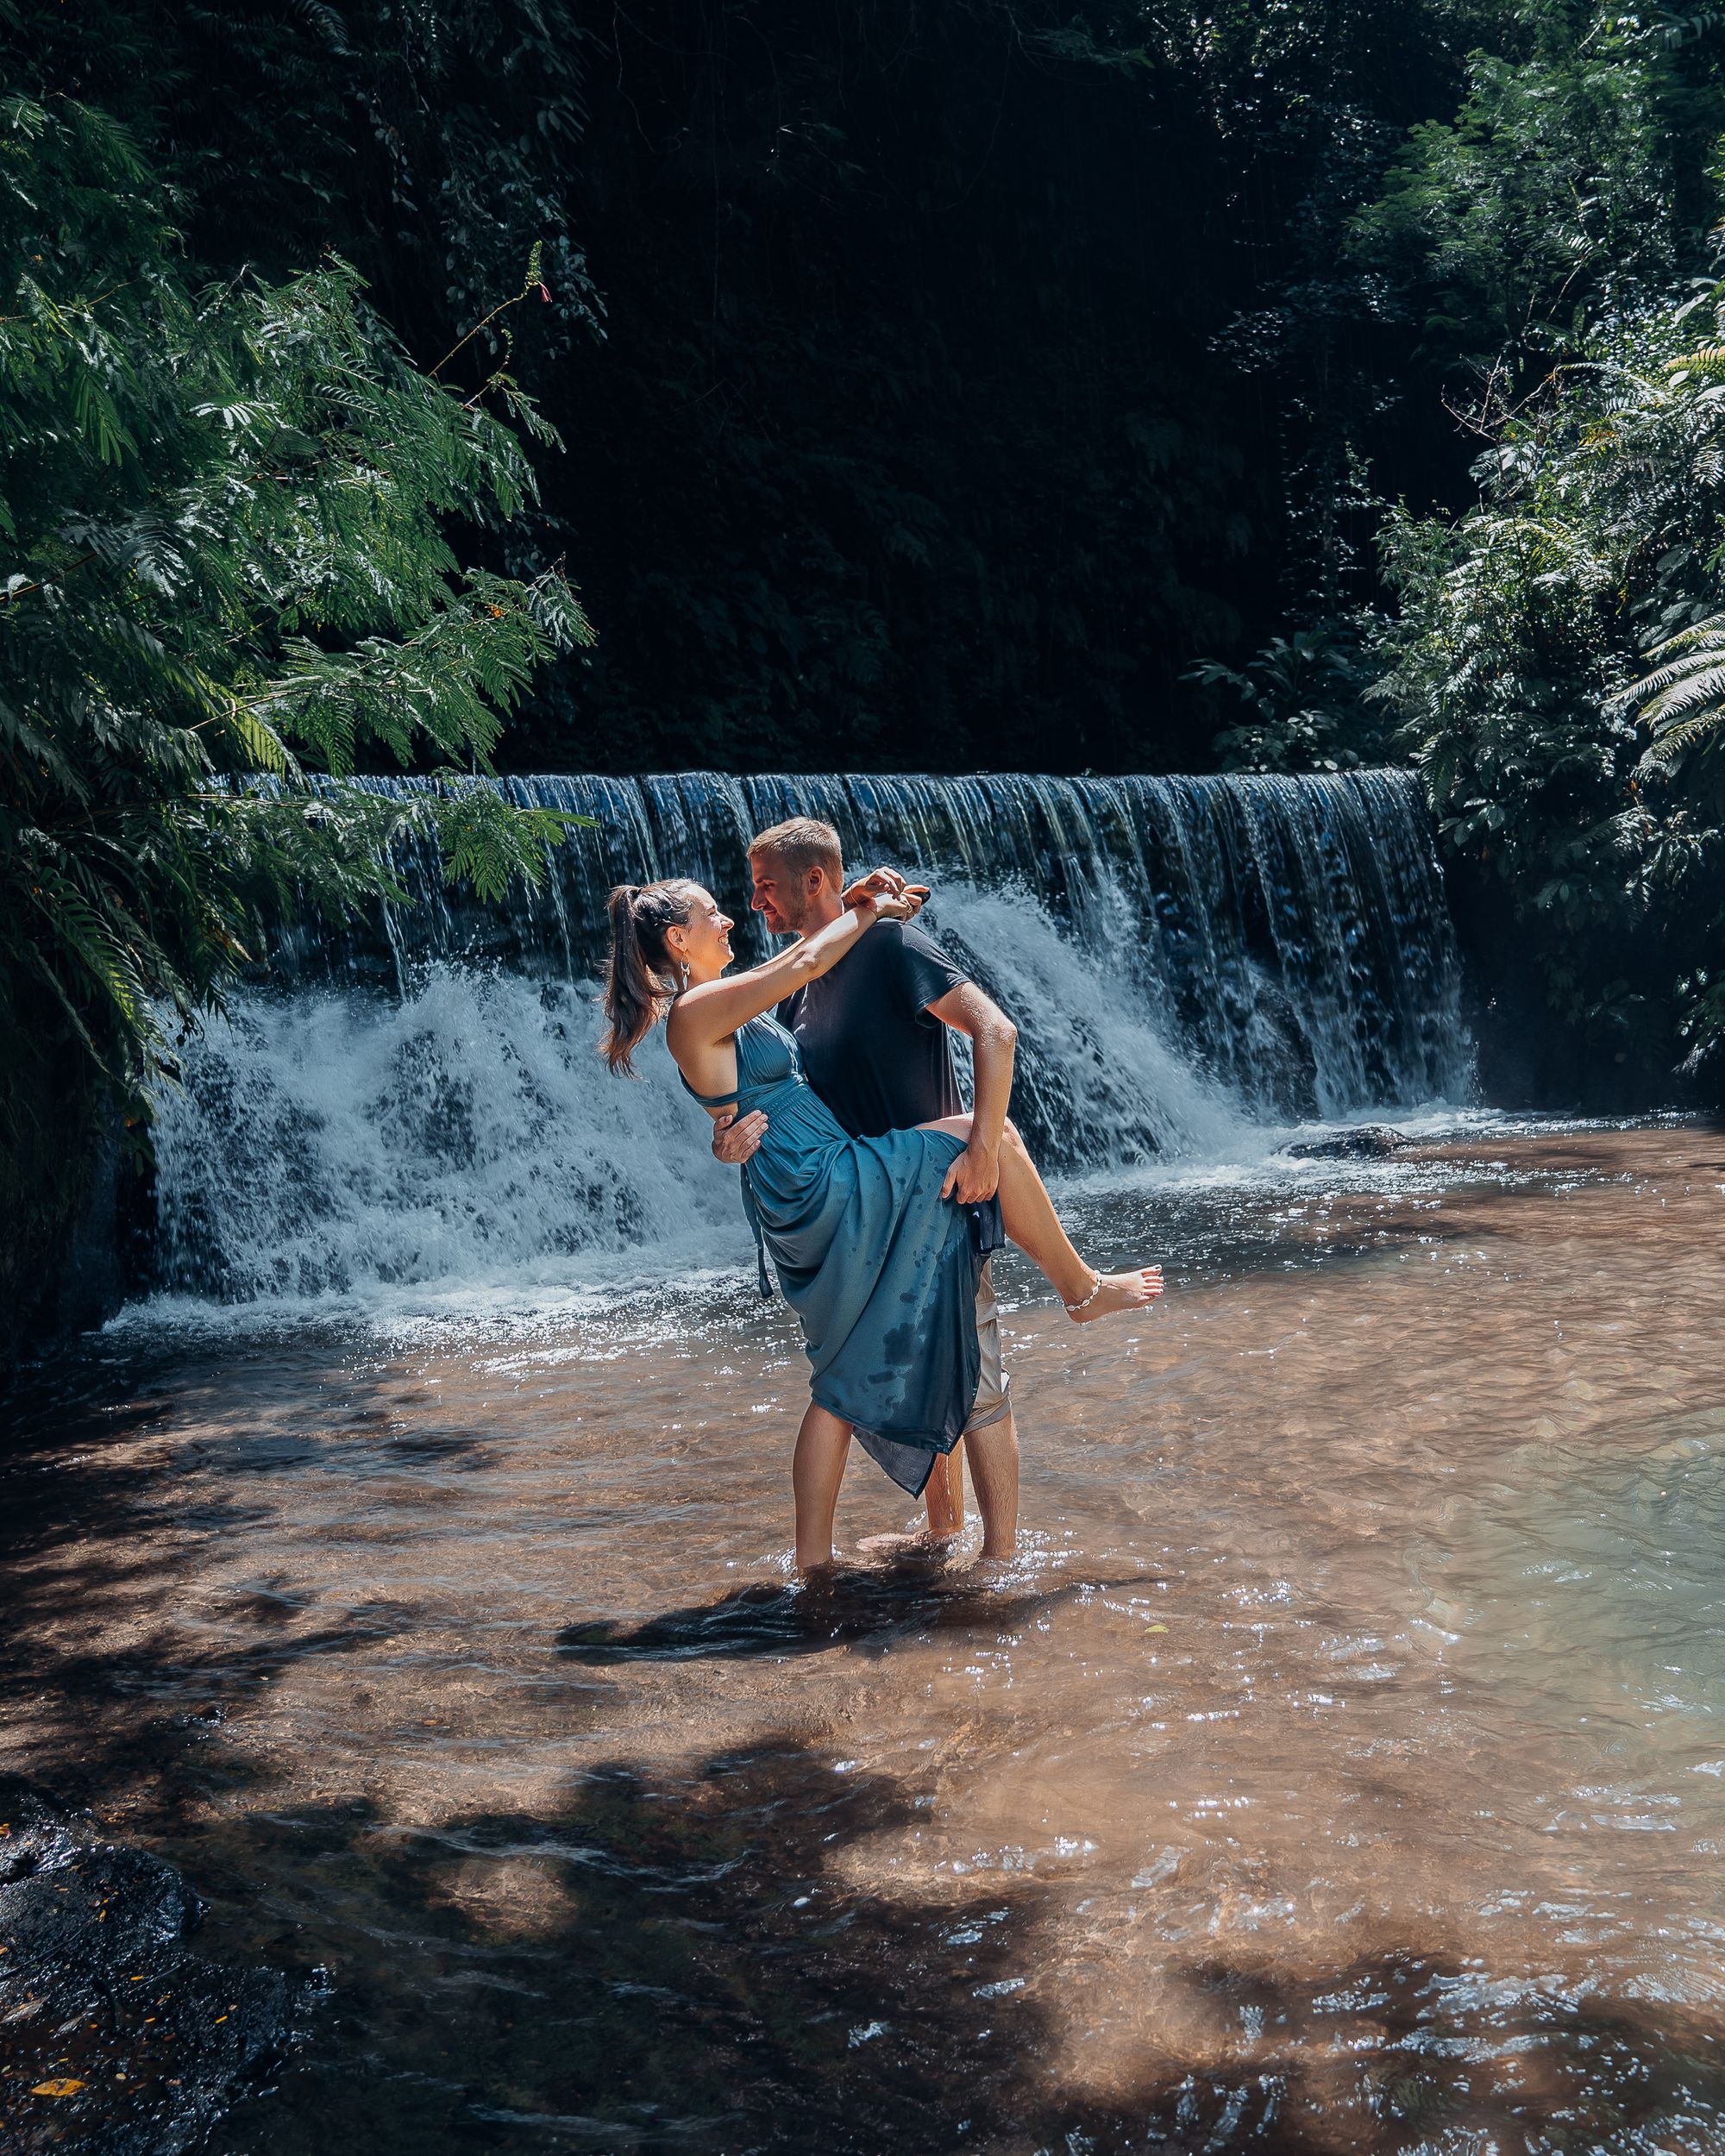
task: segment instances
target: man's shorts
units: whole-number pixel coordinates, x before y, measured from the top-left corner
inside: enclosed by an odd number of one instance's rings
[[[999,1310],[992,1280],[992,1259],[984,1262],[979,1281],[976,1300],[976,1323],[981,1359],[979,1382],[973,1410],[965,1427],[967,1432],[987,1427],[1011,1413],[1010,1379],[1003,1369]]]

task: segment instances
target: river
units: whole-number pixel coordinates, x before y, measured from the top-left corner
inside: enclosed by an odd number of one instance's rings
[[[144,1309],[26,1389],[4,1479],[6,1761],[175,1863],[210,1903],[204,1952],[329,1973],[329,1999],[296,2064],[229,2117],[213,2146],[264,2156],[472,2149],[1712,2149],[1722,2145],[1725,1413],[1716,1346],[1725,1324],[1725,1138],[1692,1125],[1518,1127],[1479,1119],[1393,1161],[1164,1177],[1072,1200],[1103,1254],[1167,1254],[1171,1293],[1152,1316],[1077,1331],[1009,1259],[1007,1336],[1026,1446],[1024,1555],[993,1579],[957,1560],[881,1562],[825,1594],[789,1586],[786,1466],[801,1374],[787,1316],[724,1273],[624,1292],[326,1323]],[[862,1461],[846,1483],[840,1541],[906,1523],[905,1501]]]

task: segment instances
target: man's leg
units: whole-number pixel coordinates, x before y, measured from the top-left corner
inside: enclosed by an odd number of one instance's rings
[[[992,1261],[984,1263],[979,1276],[975,1310],[980,1361],[978,1391],[963,1443],[983,1527],[983,1557],[991,1558],[1012,1557],[1016,1546],[1019,1471],[1017,1436],[1009,1394],[1009,1380],[1004,1370],[998,1306],[992,1278]],[[957,1448],[951,1459],[957,1466]]]
[[[837,1502],[851,1438],[851,1426],[811,1401],[800,1425],[794,1454],[793,1480],[795,1510],[796,1565],[803,1574],[833,1562],[832,1531]]]
[[[1013,1414],[1009,1407],[1001,1417],[982,1428],[968,1431],[963,1441],[983,1529],[982,1557],[1006,1558],[1015,1554],[1019,1492],[1019,1446]]]

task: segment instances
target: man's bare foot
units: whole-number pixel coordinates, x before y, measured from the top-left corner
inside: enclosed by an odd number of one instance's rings
[[[978,1555],[963,1576],[968,1583],[984,1587],[1007,1584],[1022,1577],[1017,1554],[983,1551]]]
[[[1088,1296],[1077,1302],[1065,1304],[1068,1315],[1076,1323],[1084,1323],[1123,1311],[1145,1307],[1164,1293],[1161,1267],[1150,1266],[1126,1272],[1097,1275],[1095,1285]]]

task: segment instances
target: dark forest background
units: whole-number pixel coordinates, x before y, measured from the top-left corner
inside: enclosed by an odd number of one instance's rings
[[[1565,326],[1629,260],[1656,274],[1705,270],[1716,202],[1708,175],[1724,117],[1716,44],[1700,17],[1628,36],[1595,9],[1462,0],[1239,0],[1208,9],[1023,0],[632,0],[629,7],[523,0],[198,6],[78,0],[28,12],[33,75],[122,117],[177,187],[190,258],[210,273],[287,277],[332,249],[357,266],[411,355],[428,367],[518,282],[536,241],[549,299],[519,317],[514,366],[568,438],[543,464],[543,512],[511,530],[506,567],[565,557],[599,636],[544,680],[501,751],[513,768],[1202,769],[1229,707],[1188,674],[1381,598],[1374,540],[1384,503],[1461,510],[1480,442],[1458,418],[1500,351],[1555,310]],[[1458,120],[1489,170],[1444,171],[1447,146],[1408,132]],[[1496,67],[1539,70],[1531,110],[1505,112]],[[1589,64],[1633,77],[1639,111],[1609,111]],[[1622,196],[1578,211],[1604,174]]]
[[[1554,0],[0,0],[8,66],[0,111],[0,1201],[20,1221],[0,1275],[60,1235],[116,1098],[140,1146],[173,1040],[263,949],[260,919],[292,904],[341,914],[376,897],[404,811],[344,791],[343,774],[402,765],[450,779],[416,809],[456,877],[491,892],[535,869],[556,819],[519,820],[460,775],[497,769],[1311,770],[1396,761],[1423,774],[1472,966],[1492,1096],[1622,1109],[1725,1094],[1725,17]]]

